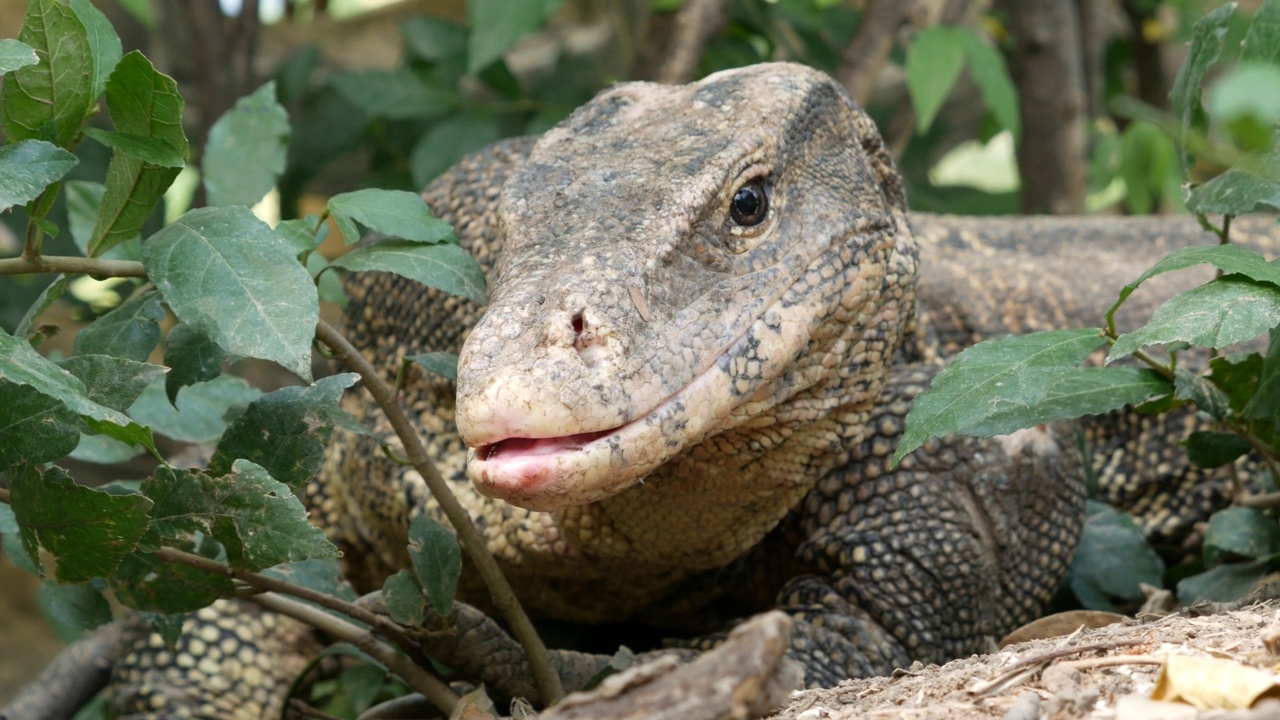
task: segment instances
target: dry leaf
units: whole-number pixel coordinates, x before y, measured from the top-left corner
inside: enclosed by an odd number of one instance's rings
[[[1004,648],[1011,644],[1039,639],[1046,639],[1069,634],[1081,627],[1092,629],[1102,627],[1123,621],[1125,617],[1115,613],[1087,610],[1076,610],[1053,614],[1030,622],[1013,631],[1000,641],[1000,647]]]
[[[1195,657],[1183,655],[1171,655],[1166,659],[1151,699],[1182,702],[1200,709],[1239,709],[1251,707],[1263,698],[1280,698],[1280,688],[1273,673],[1231,660]]]

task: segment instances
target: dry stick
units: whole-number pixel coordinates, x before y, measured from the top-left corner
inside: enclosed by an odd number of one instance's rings
[[[843,52],[836,77],[860,106],[865,106],[886,59],[893,47],[897,32],[915,10],[919,0],[870,0],[860,21],[857,33]]]
[[[525,650],[544,704],[552,705],[564,695],[560,678],[550,664],[546,648],[533,626],[469,515],[454,496],[432,463],[413,425],[405,414],[392,389],[382,378],[376,369],[333,327],[322,321],[317,324],[316,338],[328,347],[336,359],[360,375],[366,388],[384,413],[403,445],[409,462],[419,473],[455,530],[462,546],[467,552],[490,593],[494,605],[506,620],[513,634]]]
[[[729,4],[728,0],[686,0],[675,19],[675,25],[665,59],[655,75],[655,81],[666,84],[684,84],[694,79],[700,57],[708,39],[723,24]]]
[[[414,690],[421,694],[446,713],[451,713],[460,699],[447,685],[389,645],[381,641],[370,632],[315,607],[274,593],[265,593],[246,598],[264,608],[295,619],[338,639],[351,643],[359,649],[383,664],[402,678]]]
[[[0,259],[0,275],[7,275],[41,273],[81,273],[94,276],[127,277],[147,278],[146,270],[140,262],[61,256],[37,256],[33,258],[19,257]]]

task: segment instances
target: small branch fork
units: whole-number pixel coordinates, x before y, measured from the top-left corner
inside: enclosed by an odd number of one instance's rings
[[[407,460],[422,476],[457,534],[460,542],[490,592],[494,604],[527,654],[544,705],[554,704],[564,695],[563,686],[551,663],[543,643],[476,527],[434,466],[416,430],[396,398],[395,391],[341,333],[323,321],[316,328],[316,340],[329,349],[333,357],[361,376],[365,386],[386,416],[405,449]],[[315,625],[311,620],[339,621],[326,613],[298,610],[309,607],[279,595],[285,594],[304,599],[371,625],[399,645],[412,646],[411,639],[394,623],[351,604],[316,591],[262,575],[236,570],[223,564],[171,548],[163,548],[155,554],[165,560],[190,565],[239,580],[267,593],[246,598]],[[0,259],[0,275],[39,273],[78,273],[106,277],[147,277],[142,263],[77,257],[38,256]],[[426,697],[439,699],[451,708],[458,698],[442,683],[417,666],[389,646],[382,644],[394,661],[372,654],[400,674],[404,662],[414,667],[401,675]],[[0,487],[0,502],[9,502],[9,491]],[[357,632],[365,632],[348,623]]]

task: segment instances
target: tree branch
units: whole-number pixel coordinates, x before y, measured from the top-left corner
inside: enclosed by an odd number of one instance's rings
[[[83,274],[104,277],[147,277],[146,271],[142,263],[134,261],[112,260],[67,256],[36,256],[31,258],[19,257],[0,259],[0,275],[8,275],[42,273],[60,273]]]
[[[549,661],[546,648],[467,512],[454,496],[430,459],[416,429],[405,414],[392,389],[382,378],[376,369],[333,327],[322,321],[317,326],[316,339],[329,348],[335,359],[360,375],[367,390],[381,408],[403,445],[409,461],[422,477],[456,532],[459,539],[489,591],[494,605],[506,620],[512,633],[525,649],[545,705],[552,705],[564,695],[560,679]]]
[[[392,647],[382,642],[373,634],[352,624],[309,605],[272,593],[265,593],[246,598],[264,608],[307,624],[333,637],[350,643],[380,662],[403,679],[412,689],[421,694],[446,713],[451,713],[460,699],[448,686]]]
[[[896,32],[913,15],[919,0],[868,0],[855,36],[843,52],[836,77],[860,106],[865,106],[886,59],[893,47]]]
[[[42,718],[71,717],[103,687],[107,684],[114,666],[132,644],[149,632],[149,626],[140,622],[115,621],[104,625],[67,647],[42,671],[38,677],[23,688],[7,707],[0,708],[0,718]]]
[[[665,58],[655,75],[655,81],[666,84],[684,84],[694,79],[700,58],[708,40],[723,24],[730,4],[730,0],[685,0],[674,21],[674,27]]]

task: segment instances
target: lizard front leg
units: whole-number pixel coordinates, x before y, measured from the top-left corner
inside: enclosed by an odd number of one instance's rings
[[[820,481],[806,498],[801,523],[806,539],[796,551],[803,572],[781,590],[778,605],[797,619],[792,653],[805,664],[807,685],[832,685],[847,677],[885,674],[912,661],[938,662],[984,650],[989,641],[1033,618],[1058,588],[1071,561],[1083,520],[1085,489],[1081,460],[1069,426],[1062,424],[1034,428],[998,438],[981,439],[960,437],[932,441],[891,469],[889,463],[907,407],[934,370],[902,366],[885,392],[888,402],[868,424],[870,434],[852,451],[849,463]]]

